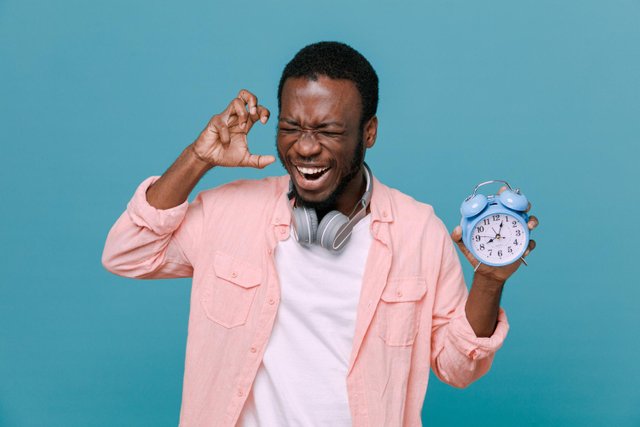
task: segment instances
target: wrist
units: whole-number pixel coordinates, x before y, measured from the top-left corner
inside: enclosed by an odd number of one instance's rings
[[[501,279],[476,272],[473,278],[473,286],[481,288],[488,290],[493,290],[501,292],[503,288],[506,281]]]
[[[187,149],[187,154],[190,163],[193,168],[200,171],[203,174],[215,166],[200,156],[197,152],[195,148],[195,143],[191,143]]]

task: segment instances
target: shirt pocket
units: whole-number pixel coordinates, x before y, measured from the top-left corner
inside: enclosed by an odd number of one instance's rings
[[[205,277],[204,290],[201,302],[207,317],[211,320],[227,328],[232,328],[245,324],[257,290],[262,278],[261,269],[255,265],[220,252],[215,252],[213,264],[213,272],[209,272]]]
[[[409,346],[413,344],[418,328],[420,302],[425,296],[427,289],[426,281],[422,277],[390,278],[381,296],[381,300],[378,308],[379,312],[378,331],[379,336],[390,346]]]

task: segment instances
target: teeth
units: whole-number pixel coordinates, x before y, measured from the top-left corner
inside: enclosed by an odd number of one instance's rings
[[[313,168],[297,167],[298,171],[303,174],[308,175],[313,174],[317,174],[325,171],[329,169],[328,167],[324,168]]]

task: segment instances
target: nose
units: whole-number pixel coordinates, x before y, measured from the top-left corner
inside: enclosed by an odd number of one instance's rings
[[[296,150],[301,157],[312,157],[319,154],[322,150],[321,144],[317,140],[315,133],[312,131],[301,131],[300,135],[295,144]]]

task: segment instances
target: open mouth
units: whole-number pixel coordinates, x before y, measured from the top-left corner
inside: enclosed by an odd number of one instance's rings
[[[328,167],[320,168],[316,168],[300,167],[296,166],[296,168],[301,175],[307,180],[314,181],[322,177],[330,168]]]

